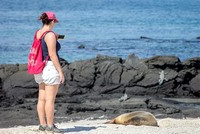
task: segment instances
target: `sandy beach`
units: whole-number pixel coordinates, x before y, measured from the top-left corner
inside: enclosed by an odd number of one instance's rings
[[[166,118],[162,119],[157,119],[159,127],[145,126],[138,126],[128,125],[128,126],[112,124],[105,124],[103,123],[109,120],[81,120],[74,122],[68,122],[57,124],[56,125],[62,130],[64,134],[115,134],[164,134],[199,134],[200,132],[200,118],[178,119],[169,118]],[[10,128],[1,128],[0,130],[0,134],[36,134],[47,133],[38,131],[38,126],[33,125],[35,126],[18,126]]]

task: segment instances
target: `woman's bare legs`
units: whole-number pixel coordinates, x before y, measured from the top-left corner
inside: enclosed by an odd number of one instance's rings
[[[45,85],[45,101],[46,101],[45,105],[45,109],[47,124],[48,126],[52,126],[54,123],[54,105],[56,96],[58,91],[59,85]]]
[[[39,93],[37,107],[38,116],[39,116],[40,125],[45,126],[47,124],[45,118],[46,117],[45,112],[45,85],[46,84],[43,83],[39,84]]]

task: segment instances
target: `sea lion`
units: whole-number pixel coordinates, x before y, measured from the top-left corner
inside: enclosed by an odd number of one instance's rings
[[[130,125],[134,125],[138,126],[142,125],[153,126],[158,126],[157,120],[156,119],[153,114],[150,113],[145,111],[136,111],[134,112],[126,113],[118,116],[118,117],[115,118],[110,121],[109,121],[104,124],[115,124]]]

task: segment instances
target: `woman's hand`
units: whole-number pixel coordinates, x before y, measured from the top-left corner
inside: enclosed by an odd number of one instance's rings
[[[65,78],[63,72],[61,72],[59,73],[61,85],[62,84],[66,83],[65,82]]]

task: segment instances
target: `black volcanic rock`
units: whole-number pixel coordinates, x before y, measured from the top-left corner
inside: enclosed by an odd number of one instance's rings
[[[180,102],[182,98],[192,99],[194,100],[200,97],[199,83],[200,79],[200,58],[196,57],[181,62],[178,57],[172,56],[155,56],[148,59],[140,59],[132,53],[125,59],[118,57],[114,57],[98,55],[96,58],[68,63],[66,60],[62,59],[63,62],[62,67],[66,80],[65,84],[60,85],[60,87],[56,101],[56,116],[68,116],[74,119],[79,119],[82,117],[100,116],[105,114],[111,117],[117,114],[139,110],[143,110],[151,112],[160,118],[169,117],[181,118],[188,117],[200,117],[200,114],[196,112],[198,106],[200,109],[200,104],[198,100],[194,103]],[[28,74],[26,64],[19,64],[15,65],[0,65],[0,110],[2,114],[0,114],[0,125],[6,126],[11,120],[15,126],[15,119],[5,116],[7,111],[11,111],[7,114],[21,115],[16,119],[19,120],[23,117],[32,116],[28,119],[37,118],[35,113],[38,91],[38,86],[34,80],[33,76]],[[178,101],[171,101],[163,98],[176,98]],[[120,101],[120,98],[127,94],[127,99]],[[25,120],[20,124],[26,124],[29,120]],[[27,111],[31,112],[33,114],[26,115]],[[5,121],[4,117],[9,118],[9,120]],[[64,121],[59,118],[59,121]]]
[[[131,95],[135,95],[139,94],[142,95],[146,94],[150,95],[173,96],[181,96],[180,92],[185,89],[183,85],[188,85],[191,89],[190,95],[195,97],[199,96],[198,89],[199,70],[200,68],[199,61],[200,58],[195,58],[189,59],[183,62],[180,61],[179,58],[172,56],[157,56],[147,59],[140,59],[133,54],[130,54],[126,60],[124,60],[118,57],[112,57],[99,55],[95,58],[87,60],[73,62],[71,63],[65,63],[63,66],[63,70],[65,74],[66,78],[66,84],[60,86],[61,90],[59,96],[69,95],[70,96],[91,93],[104,94],[112,91],[112,93],[122,93],[128,91]],[[18,65],[1,65],[2,74],[0,72],[1,80],[1,89],[5,92],[7,97],[12,97],[16,98],[21,97],[29,97],[34,96],[37,92],[37,85],[34,80],[33,76],[27,74],[26,66]],[[163,72],[164,76],[161,77],[161,72]],[[135,90],[138,88],[138,91]],[[163,77],[163,81],[161,78]]]

